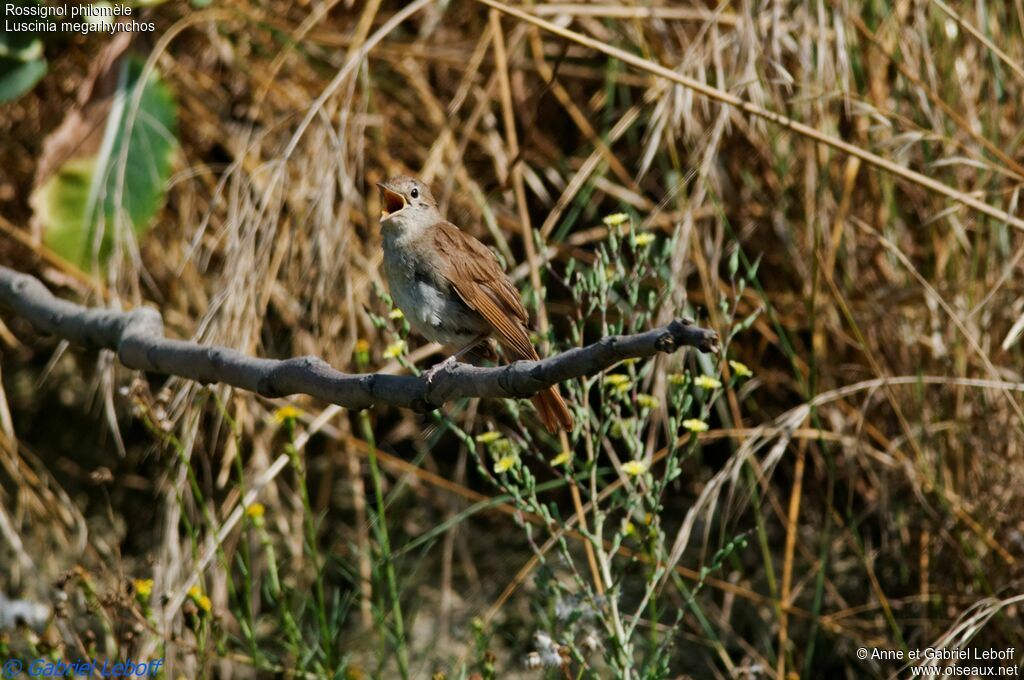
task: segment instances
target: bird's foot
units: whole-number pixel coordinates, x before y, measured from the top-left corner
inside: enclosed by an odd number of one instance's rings
[[[450,356],[443,361],[435,365],[426,371],[422,376],[425,377],[427,384],[431,384],[439,372],[447,369],[454,365],[457,361],[456,356]]]

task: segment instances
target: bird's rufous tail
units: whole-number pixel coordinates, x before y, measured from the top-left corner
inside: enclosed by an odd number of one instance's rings
[[[557,433],[560,428],[571,432],[574,424],[573,417],[559,393],[557,387],[553,386],[534,395],[531,399],[545,427],[552,433]]]
[[[571,432],[573,428],[574,422],[572,415],[560,394],[556,384],[535,394],[531,399],[545,427],[554,435],[561,429]],[[529,343],[526,329],[522,328],[522,332],[524,340],[522,345],[516,345],[499,339],[499,343],[507,357],[513,360],[539,360],[539,356],[534,347]]]

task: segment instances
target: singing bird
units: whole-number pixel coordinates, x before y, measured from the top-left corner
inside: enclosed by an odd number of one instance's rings
[[[529,338],[528,314],[520,301],[518,290],[508,278],[494,254],[479,240],[443,219],[428,186],[413,177],[399,176],[377,184],[382,204],[383,268],[392,298],[417,333],[454,351],[446,360],[427,371],[429,381],[437,372],[491,338],[497,341],[508,358],[514,360],[538,360],[539,356]],[[531,399],[548,431],[555,432],[560,428],[571,431],[573,418],[556,387],[552,386],[534,395]]]

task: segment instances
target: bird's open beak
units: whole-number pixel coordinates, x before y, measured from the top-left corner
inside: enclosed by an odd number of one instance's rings
[[[380,221],[383,222],[387,219],[406,207],[407,203],[404,196],[392,190],[382,183],[376,183],[381,195],[381,216]]]

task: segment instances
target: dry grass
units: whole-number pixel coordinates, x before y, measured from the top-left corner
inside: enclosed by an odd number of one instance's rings
[[[602,560],[617,564],[621,602],[632,611],[644,598],[645,558],[666,568],[637,628],[652,640],[670,631],[666,674],[889,677],[900,665],[857,660],[858,646],[916,649],[955,644],[1024,650],[1020,602],[1024,537],[1024,382],[1020,120],[1024,112],[1024,7],[1021,2],[827,0],[646,5],[545,3],[508,9],[498,2],[242,2],[199,10],[174,2],[149,10],[159,27],[147,54],[178,96],[182,152],[166,206],[152,232],[138,244],[121,238],[108,271],[81,273],[27,237],[33,154],[57,122],[102,38],[72,38],[37,91],[0,110],[0,256],[6,264],[44,274],[63,294],[119,305],[157,304],[173,333],[266,356],[319,355],[343,370],[360,370],[357,342],[369,340],[369,368],[404,370],[386,351],[400,323],[387,318],[373,182],[400,172],[428,178],[449,217],[494,247],[509,263],[546,342],[564,348],[635,313],[623,300],[589,316],[570,290],[568,267],[593,266],[610,235],[601,218],[626,209],[639,227],[677,244],[650,317],[659,322],[688,310],[724,334],[749,317],[727,351],[755,372],[750,381],[729,380],[708,410],[710,426],[662,501],[663,554],[636,540],[610,544],[619,521],[590,543],[598,506],[630,484],[620,467],[631,453],[605,428],[619,411],[577,385],[573,393],[589,424],[572,442],[548,440],[515,404],[467,403],[446,414],[471,436],[494,429],[529,443],[540,481],[562,478],[541,461],[574,444],[612,471],[599,489],[586,478],[540,493],[565,519],[555,530],[477,463],[476,448],[441,419],[377,409],[366,416],[306,402],[291,437],[275,403],[225,389],[130,375],[105,357],[36,337],[15,319],[0,320],[0,593],[58,605],[60,616],[31,650],[169,657],[179,675],[355,672],[394,678],[402,651],[411,674],[486,672],[490,653],[501,677],[517,675],[554,605],[550,594],[588,586],[603,592]],[[638,429],[639,452],[657,475],[689,436],[672,426],[669,398]],[[692,356],[637,367],[638,391],[663,396],[672,372],[712,373],[718,366]],[[387,529],[405,636],[400,640],[380,552],[382,526]],[[206,620],[187,593],[198,582],[213,601]],[[129,584],[153,578],[153,600],[143,604]],[[412,360],[426,366],[439,355],[413,341]],[[26,644],[20,632],[0,633],[0,650]],[[256,500],[266,508],[262,527],[243,512]],[[574,562],[553,559],[563,539]],[[382,480],[383,518],[373,496]]]

